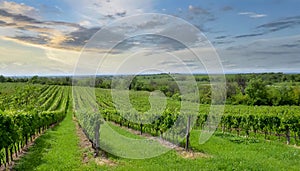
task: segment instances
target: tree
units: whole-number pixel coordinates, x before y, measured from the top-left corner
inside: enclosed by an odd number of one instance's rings
[[[34,84],[38,83],[38,81],[39,77],[36,75],[37,76],[33,76],[29,81],[29,82]]]
[[[237,94],[241,93],[241,91],[237,83],[235,82],[227,82],[226,85],[226,94],[227,102],[232,103],[234,103],[234,98]]]
[[[277,89],[279,88],[274,87],[270,87],[268,90],[268,97],[269,105],[276,106],[280,105],[281,101],[281,94],[279,90]]]
[[[293,89],[293,100],[295,105],[299,105],[300,103],[300,87],[299,86],[295,86]]]
[[[246,94],[248,94],[250,98],[252,106],[253,105],[266,105],[267,103],[267,87],[265,82],[260,78],[256,79],[251,79],[248,85],[245,90]]]
[[[246,78],[240,74],[239,74],[235,76],[235,79],[241,89],[242,93],[245,94],[246,82]]]
[[[2,75],[0,75],[0,82],[5,82],[6,80],[4,76]]]
[[[293,103],[293,90],[291,86],[286,84],[284,84],[284,85],[279,88],[279,89],[281,96],[281,104],[279,105],[292,105]]]

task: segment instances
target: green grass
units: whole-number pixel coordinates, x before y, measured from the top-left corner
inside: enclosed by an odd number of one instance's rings
[[[299,170],[300,166],[300,149],[288,146],[279,142],[259,140],[253,138],[249,139],[238,137],[232,134],[227,134],[217,133],[206,143],[202,145],[198,144],[200,131],[196,130],[191,132],[191,146],[194,151],[202,152],[210,156],[209,158],[185,159],[178,155],[176,151],[172,150],[160,156],[149,159],[127,159],[109,155],[109,159],[117,165],[113,166],[98,166],[92,161],[87,164],[82,164],[82,150],[78,145],[79,140],[76,134],[75,125],[72,120],[70,110],[65,120],[57,126],[49,130],[43,135],[37,139],[34,146],[30,148],[28,153],[18,162],[14,169],[17,170],[118,170],[159,170],[178,170],[182,171],[187,170],[293,170]],[[109,124],[113,130],[124,136],[131,138],[139,139],[140,137],[131,133],[124,129],[114,125]]]
[[[19,160],[15,165],[14,170],[69,170],[94,170],[93,167],[96,167],[93,162],[85,165],[82,164],[82,149],[79,148],[79,139],[76,133],[76,128],[75,124],[72,120],[71,108],[69,108],[69,111],[65,119],[58,125],[46,131],[47,132],[37,139],[36,140],[34,145],[29,149],[28,153]]]
[[[115,125],[115,124],[108,122],[107,122],[110,127],[115,131],[119,133],[121,135],[125,136],[129,138],[138,139],[145,139],[144,137],[134,134],[133,134],[130,132],[120,127]]]
[[[35,145],[31,148],[26,156],[20,160],[14,169],[17,170],[181,170],[268,170],[299,170],[300,166],[300,150],[277,142],[270,142],[261,140],[241,138],[234,135],[218,133],[211,138],[208,142],[202,145],[198,144],[198,140],[200,131],[194,130],[191,134],[191,145],[193,149],[207,154],[211,156],[210,158],[184,159],[173,150],[154,158],[144,160],[140,159],[134,160],[121,158],[109,155],[110,160],[114,161],[115,166],[98,166],[94,163],[90,163],[83,165],[81,161],[82,151],[78,146],[78,139],[75,132],[75,126],[71,119],[70,113],[65,120],[60,125],[48,131],[37,140]],[[109,124],[114,130],[126,137],[136,138],[140,137],[131,133],[126,130],[114,125]]]
[[[211,138],[208,142],[203,145],[198,144],[197,140],[200,132],[198,131],[193,131],[191,136],[192,140],[192,146],[197,150],[213,155],[213,158],[208,160],[207,162],[203,163],[204,168],[208,170],[214,169],[221,170],[299,170],[300,166],[299,159],[300,161],[300,150],[277,142],[271,142],[262,140],[250,139],[238,137],[234,135],[229,135],[217,134]]]
[[[113,167],[101,167],[101,170],[181,170],[255,170],[299,170],[300,166],[300,149],[294,148],[278,142],[270,142],[262,140],[244,138],[229,134],[216,133],[208,142],[202,145],[198,143],[200,131],[194,130],[191,134],[191,145],[194,150],[207,154],[212,157],[207,158],[185,159],[180,156],[173,150],[170,151],[160,156],[154,158],[143,160],[136,160],[111,157],[118,165]],[[116,131],[120,132],[122,135],[134,138],[136,135],[132,137],[131,133],[121,128],[112,128]]]

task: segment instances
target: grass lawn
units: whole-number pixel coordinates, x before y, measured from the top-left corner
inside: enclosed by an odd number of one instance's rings
[[[76,133],[76,128],[75,124],[72,120],[71,107],[69,107],[69,111],[65,119],[58,125],[46,131],[47,132],[37,139],[36,139],[35,143],[29,150],[25,156],[24,156],[18,161],[13,169],[22,171],[27,170],[90,170],[95,170],[96,164],[94,163],[82,164],[82,150],[79,146],[79,139]]]
[[[217,133],[206,143],[202,145],[198,144],[198,142],[200,131],[194,130],[191,134],[191,145],[195,152],[196,151],[202,152],[212,157],[205,158],[189,159],[182,158],[176,151],[172,150],[158,157],[145,160],[140,160],[124,159],[111,156],[110,159],[115,161],[118,165],[111,167],[101,167],[101,170],[181,170],[247,170],[299,170],[300,166],[300,149],[276,142],[264,141],[265,140],[249,139],[243,138],[228,134]],[[125,130],[112,125],[114,130],[122,133],[120,134],[133,138],[137,135],[132,136],[132,134]]]
[[[187,159],[178,155],[176,151],[172,150],[160,156],[153,158],[144,160],[140,159],[125,159],[109,155],[109,159],[116,165],[112,166],[98,166],[92,161],[86,164],[82,164],[82,150],[78,145],[79,139],[76,134],[76,129],[70,112],[64,121],[59,125],[49,130],[43,135],[37,139],[35,144],[29,151],[17,164],[14,169],[17,170],[150,170],[210,170],[299,170],[300,166],[300,149],[277,142],[252,139],[241,138],[234,135],[217,133],[206,143],[202,145],[198,144],[200,131],[196,130],[192,131],[191,136],[191,145],[194,151],[203,152],[211,157],[205,158]],[[127,137],[140,139],[140,137],[131,133],[126,130],[114,125],[109,124],[116,131]]]

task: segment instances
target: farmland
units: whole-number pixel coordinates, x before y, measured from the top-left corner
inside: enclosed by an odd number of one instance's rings
[[[300,107],[295,105],[240,105],[226,104],[216,131],[210,139],[203,144],[199,144],[199,139],[204,125],[209,117],[210,104],[201,104],[197,106],[194,100],[175,98],[177,93],[153,96],[155,92],[143,90],[130,90],[128,95],[131,107],[125,105],[116,106],[115,102],[121,97],[127,95],[125,91],[115,91],[116,95],[112,95],[110,89],[94,88],[83,86],[72,87],[68,85],[47,85],[27,83],[1,83],[0,116],[1,127],[0,156],[2,168],[13,166],[15,170],[50,170],[55,168],[59,170],[67,168],[74,170],[135,170],[139,169],[147,170],[204,170],[296,170],[300,167],[299,163],[300,157]],[[184,149],[186,142],[186,126],[178,126],[176,121],[181,119],[185,124],[188,118],[180,116],[180,110],[184,106],[190,106],[188,114],[193,120],[189,138],[189,151],[203,154],[199,157],[189,157],[183,156],[174,149],[170,149],[155,141],[147,148],[141,143],[134,144],[126,143],[123,138],[116,136],[118,134],[131,139],[146,141],[152,136],[176,144]],[[80,146],[80,138],[76,132],[76,126],[77,122],[96,151],[90,151]],[[18,161],[14,161],[16,157],[25,146],[31,142],[35,142]],[[142,150],[148,154],[160,154],[144,160],[138,150]],[[101,162],[104,155],[108,163],[98,162],[98,157]],[[165,108],[160,108],[157,104],[165,104]],[[137,159],[129,159],[134,155]],[[129,130],[134,130],[139,133],[134,133]],[[84,161],[84,155],[89,161]],[[122,146],[122,150],[115,151]],[[98,154],[97,159],[92,156]],[[205,81],[198,84],[205,84]]]

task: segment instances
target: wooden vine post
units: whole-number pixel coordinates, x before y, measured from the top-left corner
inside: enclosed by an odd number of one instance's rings
[[[189,114],[187,122],[186,136],[186,140],[185,149],[187,152],[189,148],[190,138],[190,127],[191,121],[191,117]]]
[[[94,134],[95,140],[94,145],[95,143],[95,156],[96,158],[99,154],[100,146],[100,122],[98,114],[96,114],[95,121],[96,122],[95,125]]]

